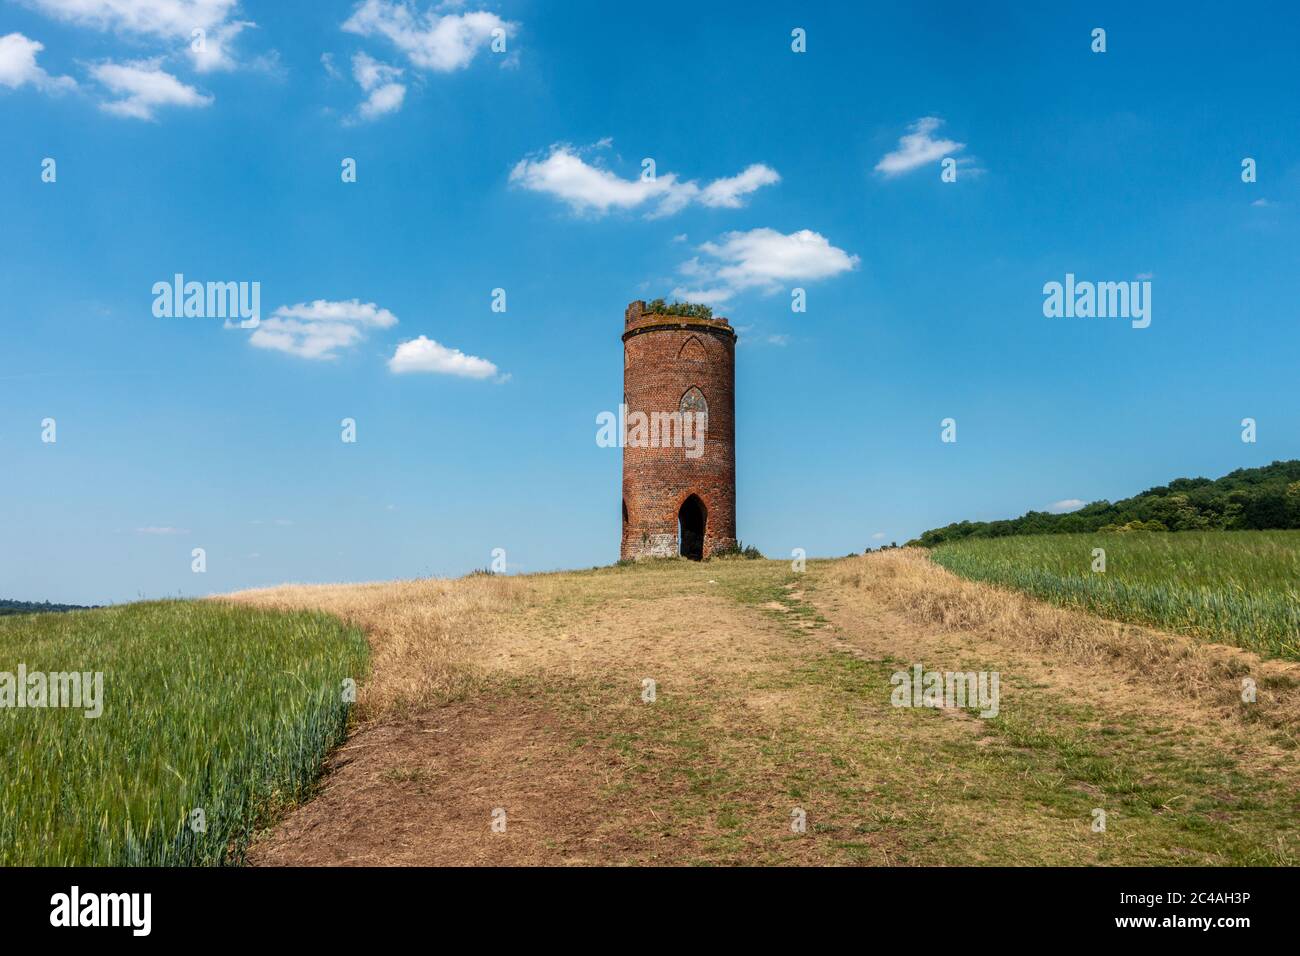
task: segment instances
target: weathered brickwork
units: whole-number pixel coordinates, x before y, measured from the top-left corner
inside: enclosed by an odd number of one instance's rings
[[[626,309],[624,334],[624,401],[629,419],[634,412],[678,412],[685,397],[688,408],[699,407],[699,395],[688,392],[697,388],[708,408],[703,454],[692,458],[685,447],[633,447],[625,441],[623,456],[623,523],[621,558],[677,555],[706,557],[736,544],[734,426],[734,356],[736,335],[726,319],[701,319],[646,313],[644,301],[634,301]],[[702,549],[692,531],[695,524],[693,494],[704,508]],[[679,541],[679,516],[686,532]]]

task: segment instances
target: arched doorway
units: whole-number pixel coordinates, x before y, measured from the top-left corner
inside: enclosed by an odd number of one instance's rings
[[[679,511],[679,539],[681,556],[694,560],[702,560],[707,514],[704,504],[696,495],[692,494],[683,503]]]

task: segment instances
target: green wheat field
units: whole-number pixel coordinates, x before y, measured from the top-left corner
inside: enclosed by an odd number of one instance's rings
[[[20,662],[30,672],[103,672],[103,713],[92,720],[76,709],[3,709],[0,722],[0,865],[211,865],[238,861],[256,827],[309,793],[328,750],[343,740],[349,717],[344,680],[361,680],[369,651],[361,633],[324,614],[271,612],[210,602],[154,602],[78,612],[0,618],[0,671],[15,673]]]
[[[1038,598],[1115,619],[1149,625],[1251,650],[1264,656],[1300,661],[1300,531],[1139,532],[968,539],[935,547],[932,560],[964,577],[1020,590]],[[1094,550],[1105,550],[1105,573],[1093,571]]]

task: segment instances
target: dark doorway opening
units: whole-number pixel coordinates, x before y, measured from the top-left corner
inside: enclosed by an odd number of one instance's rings
[[[622,524],[624,533],[626,533],[626,529],[629,521],[629,514],[625,499],[622,504]]]
[[[681,556],[694,560],[702,560],[703,556],[706,521],[706,510],[702,501],[695,495],[690,495],[682,505],[679,511],[679,539]]]

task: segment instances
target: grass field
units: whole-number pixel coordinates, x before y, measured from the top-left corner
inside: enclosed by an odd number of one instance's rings
[[[936,547],[930,554],[938,564],[966,578],[1014,588],[1038,598],[1117,619],[1144,624],[1250,649],[1265,656],[1300,661],[1300,531],[1244,531],[1030,536],[966,540]],[[1093,571],[1093,550],[1105,549],[1105,573]]]
[[[76,710],[0,710],[0,863],[337,865],[776,864],[1295,865],[1300,858],[1295,795],[1300,792],[1300,665],[1067,609],[949,573],[918,548],[808,564],[802,573],[784,561],[671,561],[550,574],[272,588],[212,601],[159,603],[0,620],[0,670],[103,671],[105,708],[96,720]],[[928,669],[1000,673],[1000,713],[986,720],[967,710],[895,706],[891,679],[919,662]],[[353,713],[340,702],[340,681],[365,676]],[[1258,700],[1241,700],[1242,674],[1258,682]],[[205,834],[184,825],[193,809],[205,809]]]
[[[362,679],[368,651],[360,632],[323,613],[278,613],[206,602],[158,602],[63,614],[24,615],[0,619],[0,672],[90,672],[103,672],[102,715],[92,719],[76,708],[3,708],[0,719],[0,865],[203,865],[238,860],[257,825],[301,798],[315,781],[326,753],[345,736],[349,707],[342,692],[344,678]],[[202,810],[206,830],[196,833],[194,810]]]

